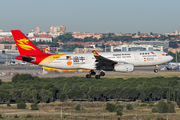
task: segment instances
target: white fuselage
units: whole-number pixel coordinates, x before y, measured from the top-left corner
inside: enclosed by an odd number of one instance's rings
[[[126,52],[102,52],[98,54],[113,61],[115,61],[119,63],[128,63],[132,64],[136,67],[141,66],[150,66],[159,65],[170,61],[172,58],[171,56],[164,52],[158,51],[130,51]],[[39,65],[56,68],[65,69],[96,69],[96,59],[93,54],[94,53],[76,53],[72,54],[66,54],[62,56],[47,64],[39,64]]]

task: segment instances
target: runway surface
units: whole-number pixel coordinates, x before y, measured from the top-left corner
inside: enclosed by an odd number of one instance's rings
[[[14,75],[18,73],[20,74],[25,73],[32,74],[33,76],[44,77],[63,77],[61,76],[65,77],[80,76],[85,77],[88,72],[72,73],[67,73],[51,72],[46,73],[48,74],[43,74],[43,70],[39,67],[20,66],[0,66],[0,74],[5,73],[3,74],[7,74],[3,76],[1,74],[0,79],[3,80],[11,80]],[[134,69],[133,73],[154,73],[154,68],[156,67],[152,66],[149,66],[151,67],[135,67],[135,71]],[[119,72],[109,71],[105,71],[106,75],[121,74],[126,74],[128,73]],[[157,72],[180,72],[180,71],[176,70],[162,71],[159,70],[163,67],[164,67],[164,65],[160,65],[158,68],[159,71]]]

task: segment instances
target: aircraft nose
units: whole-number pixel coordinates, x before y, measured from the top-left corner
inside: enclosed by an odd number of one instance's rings
[[[173,58],[174,57],[170,56],[170,60],[169,60],[170,62]]]

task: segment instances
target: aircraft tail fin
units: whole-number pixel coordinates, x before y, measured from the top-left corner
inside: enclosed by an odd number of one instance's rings
[[[20,30],[11,30],[12,34],[18,49],[21,56],[35,55],[39,55],[48,54],[43,52],[32,43]]]

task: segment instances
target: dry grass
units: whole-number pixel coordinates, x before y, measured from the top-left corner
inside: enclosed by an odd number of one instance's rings
[[[2,80],[2,82],[12,82],[12,80]]]
[[[18,109],[16,108],[16,104],[11,104],[11,107],[7,107],[6,105],[0,105],[0,113],[1,113],[3,117],[9,117],[13,118],[16,114],[21,118],[18,119],[24,120],[28,113],[34,117],[29,120],[33,119],[50,120],[61,120],[61,107],[62,105],[63,120],[70,119],[70,117],[75,120],[84,120],[88,117],[88,120],[107,120],[111,119],[113,120],[117,120],[118,117],[115,112],[109,112],[105,109],[107,102],[70,102],[72,101],[65,102],[61,102],[55,101],[57,102],[49,103],[41,103],[37,106],[41,109],[37,111],[30,110],[30,105],[32,104],[27,104],[27,108],[24,110]],[[176,113],[161,114],[157,113],[152,113],[151,110],[152,107],[149,107],[149,104],[147,103],[146,102],[147,106],[141,106],[139,105],[143,103],[137,102],[119,102],[120,105],[126,106],[127,103],[131,103],[133,106],[133,110],[126,110],[125,107],[124,107],[123,114],[120,118],[123,120],[135,118],[146,120],[149,118],[151,119],[160,118],[165,118],[168,116],[172,120],[178,120],[180,116],[180,109],[175,107]],[[83,110],[78,111],[74,110],[74,106],[78,103],[82,104]],[[114,103],[116,102],[112,102],[110,103]]]

